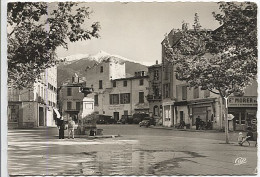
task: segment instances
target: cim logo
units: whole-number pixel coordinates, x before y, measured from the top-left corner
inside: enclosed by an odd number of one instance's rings
[[[234,164],[235,163],[234,165],[241,165],[247,163],[247,162],[246,158],[240,157],[239,157],[235,160]]]

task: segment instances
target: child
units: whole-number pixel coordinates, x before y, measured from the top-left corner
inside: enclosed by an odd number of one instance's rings
[[[74,120],[70,117],[69,119],[68,126],[68,139],[70,139],[70,135],[72,135],[72,139],[74,139],[74,132],[75,124]]]
[[[240,132],[238,138],[238,144],[242,146],[243,140],[244,139],[243,134],[244,133]]]

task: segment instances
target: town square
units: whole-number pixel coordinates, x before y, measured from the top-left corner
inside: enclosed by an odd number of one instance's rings
[[[1,81],[7,92],[1,92],[1,114],[7,119],[2,119],[1,126],[6,125],[6,132],[0,134],[7,144],[1,144],[6,153],[6,174],[13,176],[170,176],[257,175],[257,115],[258,101],[257,92],[258,86],[257,79],[258,45],[257,34],[257,2],[251,2],[73,2],[12,2],[6,3],[6,24],[7,52],[6,78]]]

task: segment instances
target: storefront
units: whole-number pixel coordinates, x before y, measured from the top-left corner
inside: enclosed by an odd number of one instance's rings
[[[205,122],[210,121],[215,123],[217,121],[215,120],[216,114],[216,103],[215,98],[213,99],[203,99],[199,100],[189,101],[188,105],[189,109],[190,115],[192,119],[191,124],[192,122],[192,126],[195,126],[196,118],[199,117],[200,117],[201,120]]]
[[[164,103],[163,104],[163,126],[170,127],[175,126],[173,125],[177,123],[175,122],[174,121],[174,115],[173,102],[166,102]]]
[[[250,127],[255,126],[255,121],[257,117],[257,97],[255,96],[245,96],[243,97],[230,97],[228,100],[228,113],[233,115],[234,117],[230,124],[229,125],[229,129],[232,130],[246,130],[246,128],[250,126]]]

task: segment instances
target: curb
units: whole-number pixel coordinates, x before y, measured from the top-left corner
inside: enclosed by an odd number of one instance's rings
[[[211,133],[222,133],[220,131],[216,130],[202,130],[188,129],[179,129],[167,127],[157,127],[151,126],[148,128],[157,129],[163,129],[167,130],[180,131],[196,132],[200,132]]]
[[[74,138],[80,138],[95,139],[108,138],[112,138],[121,137],[121,135],[99,135],[95,136],[83,135],[74,135]],[[54,137],[58,138],[59,136],[60,135],[55,135]],[[68,138],[68,136],[64,136],[64,138]]]

